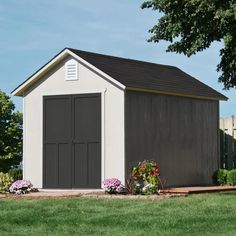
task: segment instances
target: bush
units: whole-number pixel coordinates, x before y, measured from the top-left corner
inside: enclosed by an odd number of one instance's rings
[[[18,180],[13,183],[12,184],[9,189],[10,194],[11,193],[18,194],[25,194],[31,192],[38,192],[38,189],[37,188],[33,188],[33,186],[31,182],[32,181],[26,180]]]
[[[14,181],[18,180],[22,180],[23,176],[22,173],[22,169],[18,168],[13,168],[9,170],[8,173],[13,179]]]
[[[227,184],[232,186],[236,185],[236,170],[230,170],[229,172],[228,170],[227,177]]]
[[[13,179],[8,173],[4,173],[0,172],[0,193],[4,193],[8,192],[9,188],[9,187],[13,181]]]
[[[143,161],[138,164],[138,166],[132,168],[131,176],[132,176],[133,181],[133,185],[132,189],[134,194],[154,194],[158,192],[158,188],[160,172],[158,167],[156,163],[153,161]]]
[[[225,185],[227,184],[227,180],[228,170],[224,169],[220,169],[216,171],[215,172],[213,176],[213,179],[216,184],[221,185]]]
[[[116,178],[112,178],[108,179],[105,179],[103,182],[103,184],[105,191],[106,192],[110,194],[121,193],[123,193],[125,189],[126,188],[122,185],[120,180]]]

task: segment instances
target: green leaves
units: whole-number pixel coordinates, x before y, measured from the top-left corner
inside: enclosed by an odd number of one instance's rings
[[[13,178],[7,173],[4,173],[0,172],[0,193],[5,193],[9,191],[9,188],[12,182],[13,182]]]
[[[169,52],[183,53],[184,55],[191,56],[210,47],[211,43],[215,41],[224,41],[224,47],[220,50],[221,61],[216,70],[222,73],[219,79],[224,85],[225,89],[236,88],[236,17],[236,2],[233,0],[227,0],[223,1],[219,0],[151,0],[143,3],[141,7],[143,8],[151,8],[162,13],[154,27],[150,29],[151,36],[148,42],[154,42],[158,43],[161,40],[169,41],[170,43],[166,50]]]
[[[5,93],[0,90],[0,171],[7,172],[10,168],[10,167],[19,165],[22,159],[22,127],[23,121],[21,112],[13,112],[15,107],[10,99]]]

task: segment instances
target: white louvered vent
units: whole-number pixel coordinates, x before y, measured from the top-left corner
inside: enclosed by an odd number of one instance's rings
[[[72,59],[68,61],[65,64],[65,80],[71,81],[72,80],[78,80],[78,70],[77,66],[78,64],[76,60]]]

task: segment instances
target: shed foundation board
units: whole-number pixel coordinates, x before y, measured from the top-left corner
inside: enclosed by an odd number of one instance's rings
[[[236,186],[197,186],[199,187],[195,187],[175,188],[164,189],[160,190],[160,193],[163,194],[187,194],[208,193],[215,192],[232,191],[236,191]]]

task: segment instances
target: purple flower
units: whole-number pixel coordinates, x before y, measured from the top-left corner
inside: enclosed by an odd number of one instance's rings
[[[111,179],[106,179],[103,181],[103,185],[106,192],[111,193],[121,193],[124,188],[124,186],[122,185],[120,180],[116,178],[109,178]]]
[[[16,181],[10,186],[9,191],[11,193],[19,194],[24,193],[30,192],[33,186],[31,182],[32,181],[26,180],[18,180]]]
[[[123,193],[125,188],[123,185],[119,185],[121,186],[118,186],[116,190],[118,194],[119,193]]]

